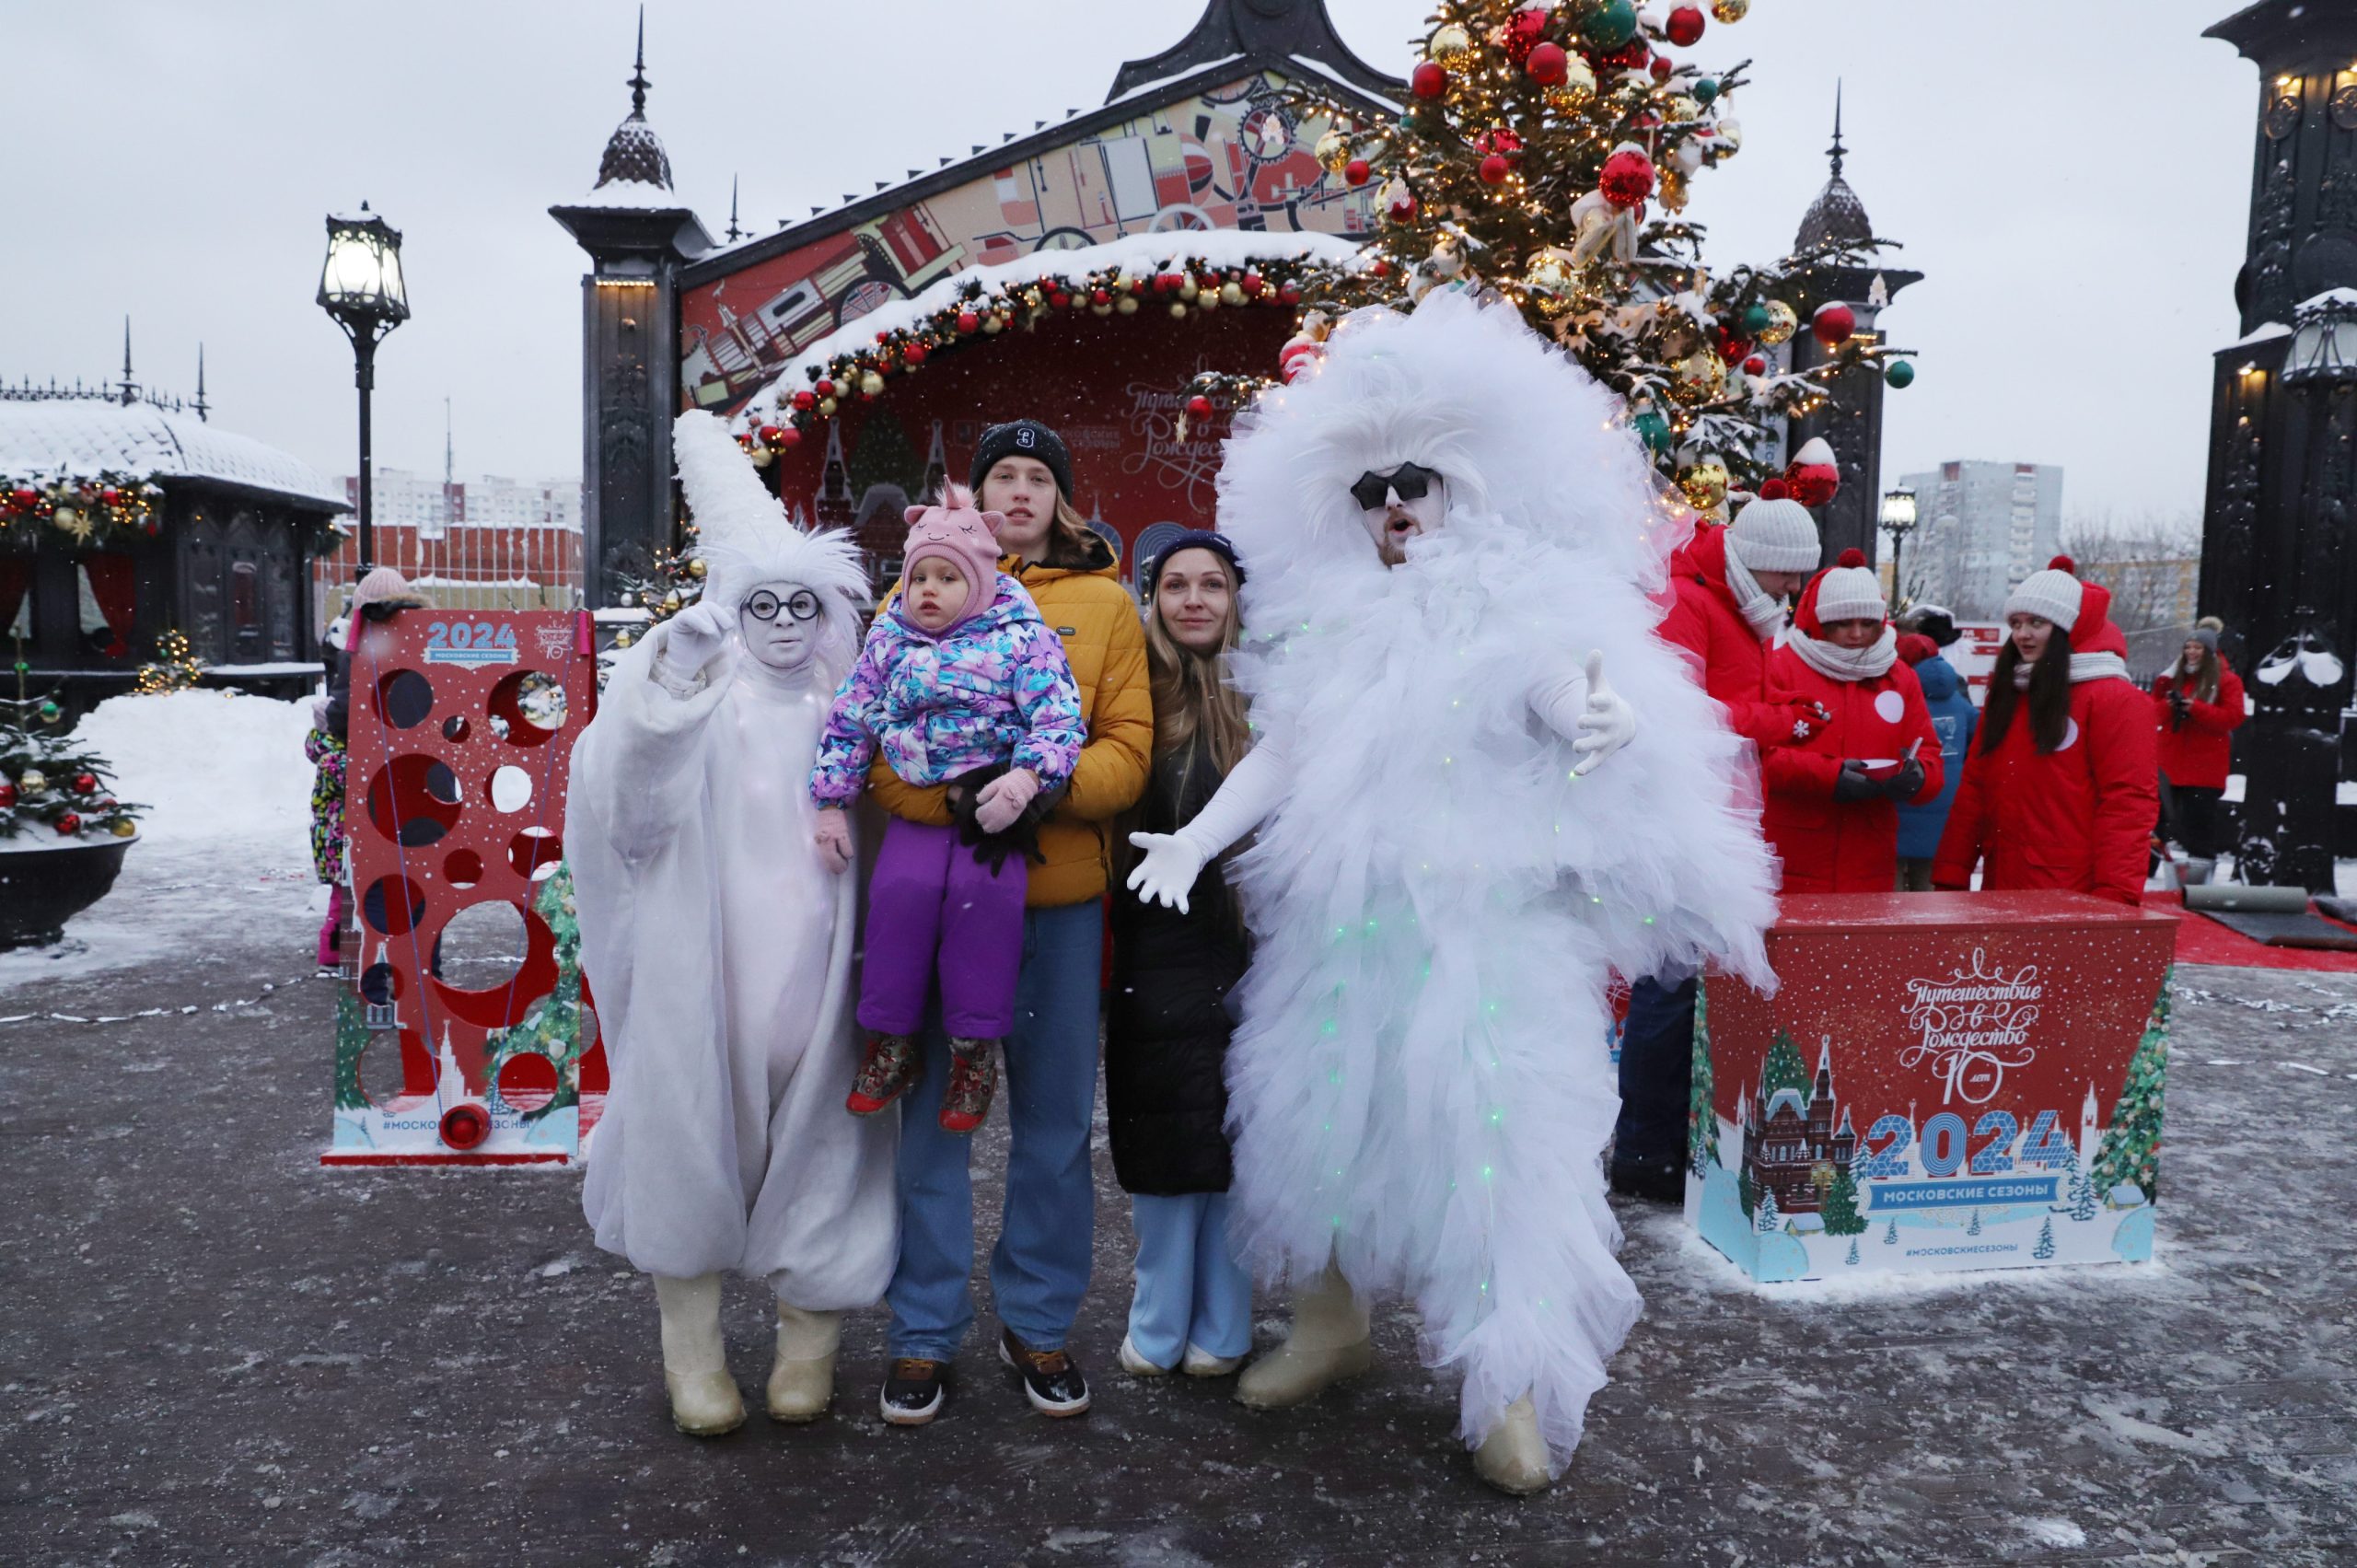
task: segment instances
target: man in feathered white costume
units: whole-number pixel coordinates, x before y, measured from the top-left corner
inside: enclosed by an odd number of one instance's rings
[[[779,1421],[814,1420],[831,1400],[840,1311],[879,1300],[897,1254],[893,1121],[846,1116],[841,1103],[859,1063],[851,1005],[856,872],[830,872],[819,858],[807,783],[832,695],[856,654],[865,575],[842,535],[806,535],[791,525],[724,428],[706,412],[689,412],[675,425],[676,459],[707,569],[701,598],[616,658],[597,715],[575,749],[565,840],[576,884],[585,966],[613,1066],[612,1094],[593,1141],[583,1202],[598,1244],[656,1277],[667,1390],[680,1430],[715,1435],[741,1423],[745,1408],[725,1362],[718,1315],[723,1271],[767,1279],[777,1299],[778,1338],[766,1405]]]
[[[1771,984],[1760,933],[1774,919],[1773,865],[1741,799],[1742,746],[1654,626],[1675,518],[1611,395],[1504,308],[1442,293],[1410,315],[1361,311],[1334,333],[1321,370],[1264,398],[1229,442],[1219,482],[1219,523],[1252,564],[1236,679],[1251,699],[1258,743],[1197,819],[1175,836],[1138,835],[1142,895],[1180,900],[1204,861],[1257,829],[1232,873],[1257,941],[1228,1064],[1238,1240],[1266,1280],[1296,1286],[1292,1334],[1241,1378],[1237,1397],[1252,1406],[1290,1405],[1368,1365],[1366,1297],[1397,1291],[1419,1309],[1427,1361],[1462,1369],[1461,1431],[1485,1480],[1513,1493],[1540,1490],[1561,1472],[1642,1301],[1614,1257],[1620,1240],[1599,1164],[1618,1108],[1605,1041],[1607,970],[1636,976],[1711,959]]]

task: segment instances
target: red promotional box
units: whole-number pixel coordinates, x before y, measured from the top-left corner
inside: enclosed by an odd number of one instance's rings
[[[1766,941],[1781,985],[1772,999],[1729,977],[1711,976],[1696,1033],[1686,1214],[1705,1239],[1760,1282],[1838,1277],[1868,1272],[1924,1272],[2148,1260],[2154,1239],[2173,921],[2075,892],[1794,895]]]

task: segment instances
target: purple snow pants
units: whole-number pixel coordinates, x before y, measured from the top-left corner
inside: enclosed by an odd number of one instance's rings
[[[1010,1034],[1022,947],[1028,873],[1021,855],[1009,856],[996,873],[977,862],[971,850],[958,844],[955,830],[889,819],[870,885],[858,1023],[877,1034],[917,1034],[931,989],[937,971],[943,1031],[953,1037],[998,1040]]]

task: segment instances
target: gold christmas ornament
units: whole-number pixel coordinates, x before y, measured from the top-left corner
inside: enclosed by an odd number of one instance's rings
[[[617,633],[613,642],[613,646],[618,649],[626,649],[633,645],[634,639],[633,633],[627,629]]]
[[[1195,280],[1190,275],[1181,285],[1178,291],[1180,302],[1192,304],[1197,300],[1201,291]]]
[[[708,569],[705,561],[699,556],[689,563],[689,573],[695,579],[702,580],[706,577]]]
[[[129,838],[134,835],[136,831],[135,824],[127,819],[118,819],[111,826],[110,830],[116,838]]]
[[[829,397],[820,400],[818,405],[818,412],[823,416],[831,416],[838,411],[839,401],[836,398]]]
[[[1125,294],[1115,299],[1114,308],[1117,312],[1125,316],[1134,314],[1139,308],[1139,301],[1132,295]]]
[[[1426,58],[1446,67],[1455,68],[1468,60],[1472,52],[1472,41],[1467,29],[1450,22],[1434,31],[1427,42]]]
[[[675,590],[668,593],[662,602],[662,608],[667,611],[676,612],[680,607],[682,602],[681,596]]]
[[[1747,14],[1750,7],[1750,0],[1713,0],[1712,11],[1714,18],[1724,24],[1732,24],[1742,20]]]
[[[1764,305],[1770,318],[1769,324],[1759,332],[1759,343],[1767,346],[1780,345],[1789,341],[1798,329],[1798,317],[1793,307],[1781,300],[1770,299]]]
[[[1184,302],[1174,300],[1169,306],[1169,313],[1175,319],[1184,319],[1188,313],[1188,307]]]
[[[1687,469],[1678,478],[1679,486],[1690,503],[1699,510],[1711,511],[1724,502],[1730,482],[1729,471],[1716,459],[1706,459]]]
[[[1318,138],[1315,147],[1315,156],[1319,163],[1329,174],[1341,175],[1351,157],[1350,138],[1338,128],[1330,128]]]
[[[1220,291],[1213,289],[1199,290],[1194,301],[1196,308],[1200,311],[1207,313],[1213,311],[1220,306],[1222,298]]]
[[[1678,94],[1670,97],[1663,107],[1664,119],[1670,123],[1692,122],[1701,119],[1702,108],[1696,99],[1685,94]]]
[[[1725,365],[1713,351],[1704,347],[1679,360],[1673,367],[1676,378],[1671,392],[1679,402],[1691,405],[1706,402],[1716,397],[1725,384]]]
[[[1739,122],[1732,119],[1721,119],[1715,125],[1715,136],[1720,156],[1724,157],[1732,156],[1739,150],[1742,144],[1742,134]]]
[[[17,783],[21,796],[29,796],[42,793],[47,787],[46,776],[36,770],[28,769],[18,776]]]
[[[1246,296],[1240,284],[1231,281],[1223,285],[1220,291],[1220,299],[1223,304],[1233,307],[1240,307],[1246,302]]]
[[[1689,196],[1689,179],[1684,171],[1673,166],[1660,170],[1657,179],[1656,194],[1665,209],[1671,212],[1682,211],[1688,203]]]
[[[773,451],[766,446],[755,446],[748,454],[752,466],[759,470],[770,466],[773,457]]]
[[[872,398],[880,394],[884,389],[884,377],[877,372],[872,369],[863,373],[860,378],[859,389],[863,396]]]
[[[1550,296],[1558,296],[1568,292],[1575,285],[1575,270],[1564,255],[1552,250],[1538,253],[1531,261],[1526,274],[1526,284],[1533,292]]]

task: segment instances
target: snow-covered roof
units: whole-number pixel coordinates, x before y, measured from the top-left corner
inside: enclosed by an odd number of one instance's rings
[[[618,179],[597,186],[586,194],[560,204],[572,207],[625,210],[685,210],[689,205],[675,191],[661,185],[633,179]]]
[[[907,329],[924,321],[958,299],[969,285],[978,283],[987,291],[1007,285],[1031,283],[1048,273],[1074,277],[1115,268],[1144,275],[1165,270],[1179,259],[1199,258],[1213,268],[1225,269],[1287,258],[1344,262],[1360,254],[1364,241],[1317,232],[1271,232],[1213,229],[1146,233],[1082,248],[1038,251],[1004,263],[976,267],[947,274],[913,296],[888,301],[865,314],[846,320],[836,331],[809,344],[749,401],[734,422],[738,429],[774,418],[781,397],[810,386],[809,367],[821,366],[852,348],[875,343],[877,333]]]
[[[217,429],[193,417],[145,404],[69,399],[0,402],[0,471],[21,476],[92,477],[108,471],[142,477],[203,479],[334,511],[349,509],[343,489],[298,459],[253,439]]]
[[[1771,1098],[1766,1111],[1766,1120],[1772,1121],[1781,1109],[1789,1109],[1799,1118],[1805,1121],[1807,1113],[1805,1106],[1799,1093],[1791,1087],[1780,1088]]]

